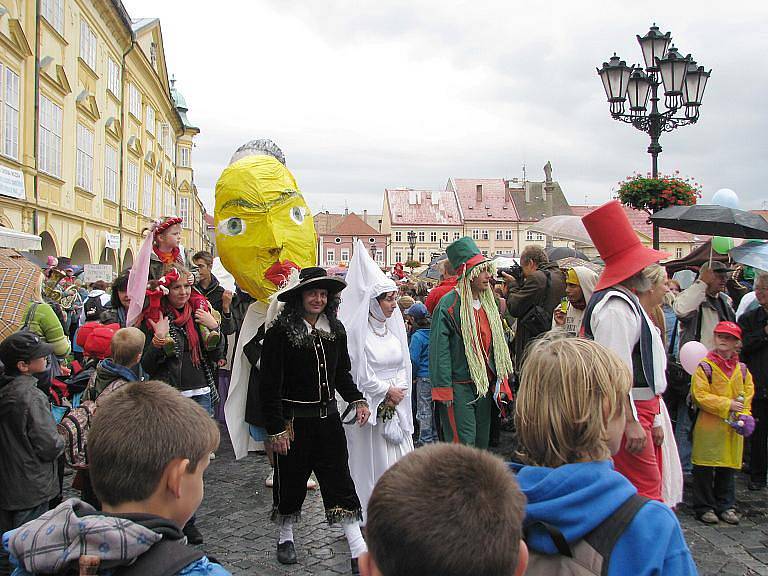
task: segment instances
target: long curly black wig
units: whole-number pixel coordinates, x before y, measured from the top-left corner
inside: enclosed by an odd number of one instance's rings
[[[305,327],[304,320],[304,311],[302,299],[302,291],[288,298],[282,310],[274,322],[273,326],[284,330],[289,340],[297,345],[311,345],[311,341]],[[338,335],[344,334],[345,330],[343,325],[337,317],[338,310],[340,303],[340,293],[328,293],[328,301],[324,313],[329,322],[332,333],[328,334],[323,331],[318,331],[322,337],[333,338]]]

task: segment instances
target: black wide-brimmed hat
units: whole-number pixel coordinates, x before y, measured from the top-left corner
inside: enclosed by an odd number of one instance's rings
[[[278,301],[285,302],[304,291],[311,289],[324,289],[328,290],[329,294],[335,294],[343,290],[346,286],[346,282],[339,278],[328,276],[326,270],[321,267],[306,267],[300,271],[299,279],[301,283],[290,289],[282,292],[277,295]]]

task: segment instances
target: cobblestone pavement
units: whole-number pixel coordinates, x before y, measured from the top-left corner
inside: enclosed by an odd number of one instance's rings
[[[341,528],[326,526],[319,491],[310,491],[304,506],[302,522],[294,528],[299,563],[293,566],[282,566],[275,560],[276,528],[268,519],[272,504],[271,490],[263,485],[269,470],[265,455],[252,453],[245,459],[236,463],[227,435],[222,431],[222,444],[206,473],[206,494],[197,515],[197,524],[205,538],[204,551],[217,559],[234,575],[296,575],[349,574],[349,551]],[[740,474],[737,481],[737,501],[742,520],[739,526],[720,525],[706,526],[696,521],[687,505],[681,505],[678,514],[687,540],[702,575],[768,575],[768,492],[749,492]],[[509,436],[503,432],[502,449],[509,444]]]

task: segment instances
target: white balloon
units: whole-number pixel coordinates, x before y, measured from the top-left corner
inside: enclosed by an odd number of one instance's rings
[[[712,203],[721,206],[731,208],[738,208],[740,203],[739,197],[733,189],[723,188],[716,191],[712,198]]]

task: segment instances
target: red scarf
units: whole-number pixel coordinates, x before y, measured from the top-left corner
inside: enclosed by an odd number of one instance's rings
[[[173,248],[171,252],[161,252],[157,246],[153,246],[153,250],[156,255],[161,262],[165,264],[172,264],[175,262],[184,263],[181,262],[180,251],[179,247]]]
[[[728,359],[722,357],[717,351],[713,350],[708,353],[706,358],[718,366],[729,379],[739,364],[739,356],[735,353]]]
[[[196,327],[191,303],[188,301],[180,311],[171,306],[167,307],[166,314],[174,325],[185,330],[186,336],[188,341],[193,363],[195,367],[200,367],[201,357],[200,342]]]

